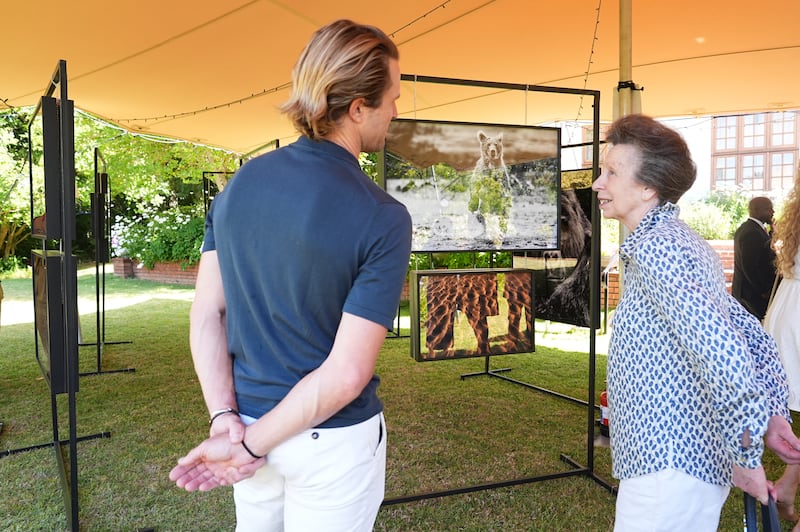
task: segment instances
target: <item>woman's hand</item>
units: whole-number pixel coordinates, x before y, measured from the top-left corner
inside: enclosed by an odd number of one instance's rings
[[[769,504],[768,503],[770,493],[775,499],[776,495],[773,484],[767,481],[764,470],[762,466],[754,469],[750,469],[735,465],[732,470],[733,484],[754,497],[763,505]]]

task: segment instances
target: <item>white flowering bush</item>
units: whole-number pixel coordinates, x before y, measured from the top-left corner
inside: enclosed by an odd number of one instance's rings
[[[149,268],[159,262],[180,262],[184,267],[199,262],[204,232],[204,218],[195,213],[195,209],[176,209],[163,212],[144,213],[127,220],[117,219],[112,227],[111,242],[114,256],[129,257],[137,260]]]

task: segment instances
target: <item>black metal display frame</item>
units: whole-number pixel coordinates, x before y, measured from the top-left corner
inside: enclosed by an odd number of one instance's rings
[[[229,171],[202,171],[202,180],[204,215],[207,215],[214,196],[214,192],[219,193],[218,188],[215,182],[211,178],[211,176],[218,175],[223,175],[230,176],[235,174],[235,172]],[[214,191],[212,189],[212,184],[218,190]]]
[[[106,265],[110,259],[110,198],[111,198],[105,161],[99,148],[94,148],[94,191],[91,195],[92,213],[92,231],[95,247],[95,256],[96,338],[94,342],[79,343],[79,347],[90,346],[96,346],[96,370],[91,372],[82,372],[78,376],[87,376],[111,373],[126,373],[135,372],[135,368],[124,368],[109,370],[102,369],[102,362],[105,346],[111,345],[129,344],[133,341],[106,341],[105,303],[106,289]]]
[[[39,103],[32,113],[29,129],[39,111],[42,101],[58,92],[59,118],[59,188],[50,192],[56,192],[57,198],[45,198],[46,204],[52,205],[56,200],[60,209],[58,224],[48,224],[46,239],[42,238],[42,249],[46,249],[49,241],[55,243],[62,258],[59,273],[61,278],[63,323],[60,332],[66,376],[66,390],[58,390],[51,385],[48,374],[45,378],[50,394],[52,429],[52,442],[1,452],[0,458],[14,454],[46,448],[52,448],[54,452],[70,531],[79,531],[78,461],[77,444],[82,441],[110,437],[110,433],[104,432],[81,437],[77,436],[77,404],[76,395],[79,387],[78,358],[77,261],[73,253],[73,243],[76,236],[75,213],[74,109],[74,102],[68,99],[66,65],[66,60],[59,60]],[[59,431],[58,395],[66,395],[68,404],[68,439],[61,439]],[[34,346],[38,357],[38,340],[34,337]],[[31,206],[33,203],[33,187],[31,187]]]
[[[586,407],[587,445],[586,464],[582,464],[562,453],[560,459],[571,466],[572,470],[554,473],[426,493],[386,498],[381,506],[387,506],[429,499],[577,476],[587,476],[614,495],[617,488],[595,473],[594,464],[595,429],[596,425],[595,415],[598,408],[594,403],[596,388],[596,348],[597,320],[590,319],[588,383],[588,396],[591,401],[583,401],[502,375],[512,368],[490,369],[490,356],[486,356],[484,370],[480,372],[462,375],[461,379],[476,376],[494,377],[582,405]],[[592,146],[592,181],[599,177],[600,92],[594,90],[447,78],[403,74],[400,80],[422,83],[444,84],[512,91],[539,92],[590,97],[593,101],[593,140],[589,143],[562,145],[561,149]],[[590,278],[590,299],[589,310],[592,317],[599,315],[600,305],[600,218],[596,194],[592,193],[591,205],[591,222],[592,228]]]

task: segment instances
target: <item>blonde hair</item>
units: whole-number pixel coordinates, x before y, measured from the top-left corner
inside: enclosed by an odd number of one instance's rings
[[[395,44],[380,30],[372,26],[362,25],[342,19],[320,28],[312,37],[301,54],[292,72],[292,93],[289,100],[281,106],[281,110],[290,118],[299,132],[313,139],[324,138],[335,129],[337,123],[349,110],[351,102],[358,98],[364,98],[366,106],[374,108],[379,106],[390,81],[389,68],[389,59],[398,59],[399,53]]]
[[[774,242],[781,242],[776,248],[776,264],[778,272],[785,277],[791,277],[800,243],[800,171],[795,178],[794,187],[790,192],[784,206],[782,216],[776,223]]]

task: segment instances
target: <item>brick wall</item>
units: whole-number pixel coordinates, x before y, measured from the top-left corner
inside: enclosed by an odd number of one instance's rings
[[[727,290],[730,294],[734,265],[733,240],[717,240],[715,241],[708,241],[712,248],[716,251],[720,258],[725,273],[726,285]]]
[[[156,263],[152,269],[138,263],[129,259],[113,258],[112,263],[114,270],[114,275],[126,278],[133,278],[147,280],[167,284],[195,285],[196,280],[198,264],[184,267],[179,263]]]
[[[608,277],[608,298],[609,308],[615,308],[619,301],[620,296],[619,287],[619,276],[618,272],[609,272]],[[606,292],[605,287],[601,287],[601,308],[605,308],[605,300]]]
[[[129,259],[113,258],[112,262],[115,275],[124,277],[141,279],[164,283],[194,285],[196,280],[197,270],[197,265],[189,266],[184,269],[179,263],[166,263],[156,264],[153,269],[149,269]],[[733,271],[733,240],[708,241],[719,256],[725,273],[727,289],[729,293]],[[619,276],[617,272],[610,272],[608,276],[608,294],[609,308],[615,308],[619,301]],[[403,291],[402,300],[408,300],[408,283],[406,282]],[[601,307],[605,306],[605,290],[601,287]]]

